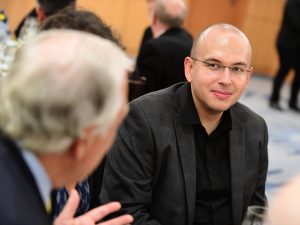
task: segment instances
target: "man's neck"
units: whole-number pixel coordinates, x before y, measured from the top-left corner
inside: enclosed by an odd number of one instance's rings
[[[205,129],[208,135],[210,135],[217,127],[220,123],[221,122],[222,114],[220,114],[216,116],[215,115],[211,116],[207,116],[199,115],[199,113],[198,112],[199,118],[201,123]]]
[[[157,38],[167,31],[170,27],[166,26],[167,25],[160,23],[162,22],[157,21],[153,23],[152,22],[151,29],[153,34],[153,38]]]
[[[217,127],[220,123],[222,118],[223,112],[216,112],[202,106],[196,103],[198,102],[194,101],[199,119],[202,125],[206,130],[207,134],[210,135]]]

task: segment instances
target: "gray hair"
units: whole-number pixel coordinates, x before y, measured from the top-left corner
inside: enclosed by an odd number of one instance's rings
[[[0,93],[0,128],[8,135],[14,139],[21,141],[24,147],[36,152],[61,152],[66,150],[76,138],[80,137],[84,128],[90,125],[96,125],[102,133],[110,126],[117,116],[121,106],[121,83],[126,73],[131,67],[131,62],[120,48],[108,40],[83,32],[67,30],[53,30],[40,33],[35,39],[21,47],[16,56],[16,60],[8,76],[2,81]]]
[[[154,9],[154,13],[161,22],[169,26],[170,27],[178,27],[182,26],[183,23],[188,11],[185,3],[184,0],[156,0],[155,3]]]

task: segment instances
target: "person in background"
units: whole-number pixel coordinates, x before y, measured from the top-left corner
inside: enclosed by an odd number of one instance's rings
[[[267,225],[300,225],[300,216],[299,212],[300,204],[300,197],[299,193],[300,187],[300,176],[298,175],[291,179],[279,189],[279,190],[272,199],[269,206],[268,214],[268,218]]]
[[[52,224],[50,198],[50,193],[52,189],[71,185],[84,179],[96,168],[107,152],[113,142],[118,128],[128,111],[127,98],[127,75],[131,67],[131,62],[121,49],[112,42],[88,33],[68,30],[56,30],[42,33],[22,46],[17,52],[16,59],[10,72],[1,82],[0,97],[0,177],[2,181],[0,189],[0,213],[1,223],[8,225]],[[105,216],[119,209],[121,205],[116,202],[96,208],[81,216],[73,218],[79,202],[79,196],[74,189],[65,208],[53,223],[57,225],[80,224],[88,225],[92,224],[119,225],[132,223],[132,217],[127,215],[102,223],[97,223]]]
[[[76,6],[76,0],[37,0],[36,3],[36,7],[29,12],[22,20],[17,27],[15,31],[15,36],[18,38],[23,38],[22,35],[24,35],[22,31],[23,30],[28,28],[24,28],[29,22],[34,23],[35,20],[36,28],[32,27],[31,29],[35,29],[37,30],[39,25],[41,25],[46,18],[66,8],[69,8],[69,10],[75,10]]]
[[[144,44],[145,43],[153,37],[152,30],[151,31],[151,26],[147,26],[144,31],[143,34],[140,45],[139,50],[139,52],[141,51],[142,47]],[[146,0],[147,10],[150,21],[152,21],[153,17],[154,9],[155,0]],[[138,53],[139,56],[140,53]]]
[[[119,129],[116,141],[107,155],[100,197],[101,202],[106,203],[118,199],[122,205],[121,213],[129,213],[134,216],[134,225],[169,225],[201,225],[205,224],[224,225],[240,225],[249,205],[262,205],[266,204],[265,187],[268,165],[268,130],[264,119],[242,104],[237,102],[247,86],[253,70],[251,63],[252,50],[248,39],[240,30],[230,24],[216,24],[205,29],[195,40],[189,57],[184,60],[186,82],[177,84],[165,89],[144,95],[130,102],[130,111]]]
[[[143,94],[146,93],[164,88],[181,81],[185,80],[183,73],[183,60],[190,52],[192,45],[192,37],[182,26],[187,13],[187,8],[183,0],[154,0],[153,6],[153,14],[151,20],[151,24],[152,38],[142,43],[137,57],[135,70],[132,77],[145,77],[146,81],[143,92]]]
[[[109,40],[113,42],[123,49],[125,48],[121,42],[119,35],[114,32],[109,25],[105,23],[102,19],[92,12],[84,10],[71,10],[67,8],[58,13],[55,14],[47,18],[41,26],[39,31],[44,31],[52,29],[69,29],[82,31],[90,33]]]
[[[37,14],[38,21],[42,24],[45,19],[50,16],[68,7],[70,11],[71,9],[74,10],[76,9],[76,0],[37,0],[36,12]]]
[[[280,110],[284,110],[280,104],[280,91],[284,81],[290,69],[294,69],[295,71],[294,77],[291,86],[291,91],[289,101],[289,108],[294,111],[300,113],[300,109],[298,103],[298,97],[300,86],[300,21],[300,0],[287,0],[284,11],[283,18],[280,30],[277,39],[276,45],[279,56],[279,60],[280,66],[276,75],[273,81],[273,88],[270,100],[270,106],[275,109]]]
[[[72,10],[66,9],[47,18],[44,22],[40,29],[42,32],[47,30],[56,29],[70,29],[83,31],[94,34],[100,37],[102,37],[111,41],[118,45],[119,47],[123,48],[123,47],[116,34],[113,33],[109,26],[102,21],[98,16],[93,13],[88,11],[78,10]],[[57,190],[52,193],[52,198],[53,218],[57,217],[62,210],[66,203],[70,192],[74,188],[79,192],[80,196],[80,203],[75,215],[77,216],[83,214],[89,210],[98,206],[99,206],[99,197],[101,186],[103,174],[103,167],[104,163],[101,163],[92,175],[82,181],[71,187],[68,187],[69,191],[65,187]]]

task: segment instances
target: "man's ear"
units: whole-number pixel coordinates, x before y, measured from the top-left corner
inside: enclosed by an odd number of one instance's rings
[[[87,152],[93,144],[93,134],[92,134],[95,128],[94,126],[90,126],[84,128],[81,135],[73,141],[72,145],[71,145],[69,150],[71,155],[77,160],[84,158]]]
[[[35,11],[36,9],[37,18],[40,24],[44,23],[43,22],[46,18],[45,12],[41,6],[39,4],[37,7],[36,5]]]
[[[69,148],[69,153],[72,158],[76,160],[76,161],[81,159],[84,156],[86,148],[86,144],[84,138],[78,137],[80,138],[75,139],[72,144]]]
[[[247,82],[246,80],[247,84],[246,82],[246,87],[248,87],[249,81],[252,75],[253,71],[253,67],[250,67],[250,71],[248,72],[247,73]]]
[[[184,66],[185,76],[187,81],[190,82],[192,81],[192,75],[191,77],[192,69],[192,59],[190,57],[186,57],[184,61]]]

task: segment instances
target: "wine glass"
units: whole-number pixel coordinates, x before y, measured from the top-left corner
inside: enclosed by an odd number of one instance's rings
[[[267,207],[259,206],[249,206],[247,210],[246,215],[243,221],[242,225],[266,225],[267,211]]]
[[[13,62],[15,57],[15,53],[18,46],[18,42],[10,39],[3,43],[0,54],[0,72],[1,78],[2,78],[7,75],[11,66]]]
[[[32,17],[28,17],[25,21],[20,31],[19,38],[20,41],[26,42],[26,41],[31,39],[37,34],[38,30],[39,24],[36,18]]]

